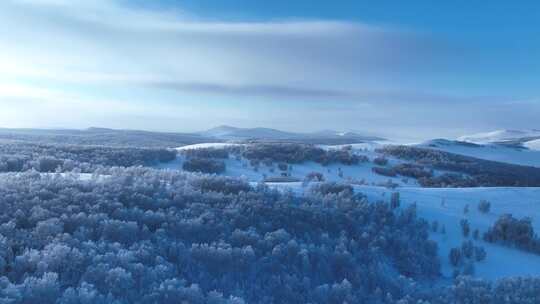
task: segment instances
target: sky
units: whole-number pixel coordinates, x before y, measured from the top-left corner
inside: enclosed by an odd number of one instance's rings
[[[531,0],[518,1],[385,1],[343,0],[339,1],[169,0],[80,0],[2,0],[0,6],[0,127],[85,128],[93,126],[116,128],[191,132],[226,124],[241,127],[269,127],[292,131],[313,131],[325,129],[362,132],[389,137],[413,138],[454,137],[470,133],[500,129],[528,129],[540,127],[540,2]]]

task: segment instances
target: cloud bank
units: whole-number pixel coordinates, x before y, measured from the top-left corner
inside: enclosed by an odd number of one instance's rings
[[[308,97],[325,92],[332,96],[355,87],[386,79],[406,71],[410,74],[420,73],[437,63],[433,50],[439,47],[434,41],[413,33],[355,23],[324,21],[242,22],[220,22],[199,20],[184,14],[155,11],[143,11],[111,1],[85,1],[39,0],[9,1],[0,3],[0,21],[3,29],[10,29],[0,39],[0,46],[3,51],[0,61],[0,68],[16,75],[45,77],[54,80],[80,82],[131,83],[154,86],[160,82],[162,87],[190,91],[198,89],[235,94],[291,95],[295,97],[304,93]]]

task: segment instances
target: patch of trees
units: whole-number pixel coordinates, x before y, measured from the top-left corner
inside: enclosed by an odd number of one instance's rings
[[[443,304],[468,303],[479,303],[502,304],[510,303],[521,304],[525,304],[540,303],[540,278],[523,277],[525,278],[518,277],[498,280],[494,281],[488,280],[476,279],[469,276],[461,276],[456,279],[452,285],[437,291],[427,292],[429,294],[416,297],[410,297],[408,302],[395,302],[398,303],[420,303]]]
[[[435,187],[439,188],[450,187],[460,188],[469,187],[475,187],[480,186],[474,178],[457,173],[444,173],[438,176],[428,177],[422,177],[417,180],[419,184],[424,187]]]
[[[324,182],[325,180],[325,178],[323,174],[319,172],[311,172],[307,174],[304,180],[304,181],[309,182]]]
[[[302,198],[280,193],[261,185],[252,189],[246,182],[221,177],[135,167],[131,168],[110,168],[106,179],[81,180],[74,176],[41,175],[35,172],[10,174],[0,181],[0,302],[11,303],[196,303],[374,303],[384,298],[401,299],[414,296],[418,280],[434,278],[440,275],[436,244],[428,239],[428,225],[411,209],[392,209],[386,203],[370,203],[355,196],[332,195],[336,190],[314,192]],[[335,184],[326,189],[337,189]]]
[[[425,178],[429,178],[433,177],[433,172],[430,170],[426,170],[423,166],[415,164],[405,163],[402,164],[394,165],[393,169],[396,173],[400,175],[417,179]]]
[[[386,166],[388,163],[388,159],[386,157],[382,156],[379,156],[373,159],[373,163],[379,166]]]
[[[227,149],[211,148],[201,148],[197,149],[190,149],[182,151],[182,154],[186,156],[188,158],[194,157],[199,158],[208,158],[225,159],[229,158],[229,152]]]
[[[343,184],[334,182],[325,182],[327,183],[323,183],[312,186],[310,190],[311,190],[312,193],[317,193],[317,194],[325,196],[331,194],[337,195],[338,194],[349,196],[351,196],[354,194],[354,190],[352,186],[347,184]]]
[[[85,172],[91,172],[100,166],[120,166],[125,167],[151,165],[160,162],[167,162],[176,159],[176,152],[171,150],[163,149],[137,148],[125,148],[98,146],[51,145],[17,142],[10,142],[0,145],[0,172],[20,172],[34,169],[40,172],[71,171],[76,168],[82,169]]]
[[[376,151],[386,155],[390,155],[398,158],[413,161],[420,165],[428,166],[434,169],[449,171],[461,174],[422,178],[422,184],[428,187],[437,187],[443,183],[448,187],[462,187],[463,185],[492,187],[499,186],[511,186],[534,187],[540,186],[540,168],[485,160],[472,157],[464,156],[442,151],[424,148],[409,146],[386,146]]]
[[[213,139],[192,133],[180,133],[158,132],[131,130],[119,130],[103,128],[91,128],[84,130],[56,130],[34,129],[4,129],[0,128],[0,140],[5,141],[12,141],[38,143],[48,145],[54,144],[67,145],[103,146],[130,147],[138,148],[142,147],[155,148],[168,148],[207,142],[212,141],[220,141],[217,139]]]
[[[372,167],[372,172],[373,172],[377,174],[389,177],[395,177],[397,176],[397,172],[392,168],[382,167]]]
[[[339,163],[347,165],[354,165],[359,163],[368,161],[368,157],[354,154],[350,149],[329,150],[325,150],[312,145],[297,144],[291,143],[259,143],[257,144],[250,144],[243,147],[242,155],[249,160],[265,161],[282,162],[290,164],[301,163],[309,161],[313,161],[324,165],[328,165],[334,163]]]
[[[481,200],[478,205],[478,210],[482,213],[489,213],[491,208],[491,204],[490,202],[485,200]]]
[[[485,232],[483,237],[486,242],[497,243],[508,246],[514,246],[522,250],[538,254],[540,254],[540,238],[535,233],[530,218],[526,217],[521,219],[516,219],[510,214],[506,214],[501,216],[487,232]]]
[[[302,181],[300,179],[296,177],[286,176],[272,176],[264,178],[264,182],[271,183],[287,183],[298,182]]]
[[[186,171],[193,172],[197,172],[211,174],[218,174],[222,173],[226,170],[226,166],[223,161],[209,158],[192,157],[186,159],[182,165],[182,169]]]
[[[475,270],[474,263],[476,262],[480,262],[486,259],[487,254],[484,248],[480,246],[475,246],[471,240],[462,241],[462,245],[459,247],[452,248],[449,253],[449,259],[450,263],[454,268],[454,278],[461,274],[462,275],[473,275]]]

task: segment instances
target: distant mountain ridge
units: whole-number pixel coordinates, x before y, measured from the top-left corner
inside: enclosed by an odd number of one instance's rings
[[[328,130],[310,133],[296,133],[261,127],[253,128],[241,128],[223,125],[205,131],[188,133],[114,129],[99,127],[93,127],[85,129],[18,129],[0,128],[0,140],[30,141],[35,142],[68,144],[151,147],[167,147],[172,148],[187,145],[206,143],[244,141],[273,142],[281,141],[314,144],[351,144],[384,140],[383,138],[349,132],[341,133],[336,131]]]
[[[381,141],[386,139],[380,137],[368,135],[364,135],[353,132],[340,132],[332,130],[325,130],[309,133],[300,133],[277,130],[277,129],[259,127],[253,128],[241,128],[223,125],[198,133],[198,135],[212,137],[223,140],[268,140],[273,141],[284,140],[314,142],[335,141],[352,143],[356,143],[368,141]]]

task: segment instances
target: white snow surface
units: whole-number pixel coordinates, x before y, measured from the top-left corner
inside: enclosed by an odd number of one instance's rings
[[[540,136],[540,130],[533,129],[531,130],[498,130],[489,132],[467,135],[459,137],[457,140],[462,141],[480,144],[484,144],[488,143],[509,141],[513,140],[517,140],[523,138],[531,137]]]
[[[415,179],[405,179],[399,176],[392,178],[372,173],[372,169],[375,165],[371,162],[361,163],[354,165],[332,164],[325,166],[315,162],[310,161],[299,164],[293,164],[289,166],[293,169],[288,171],[290,177],[302,181],[309,173],[314,172],[322,173],[325,177],[325,181],[331,181],[351,183],[364,183],[374,185],[382,184],[391,181],[401,186],[419,186]],[[279,170],[275,162],[272,167],[268,167],[262,164],[256,169],[250,165],[249,160],[242,158],[239,160],[232,156],[224,161],[226,166],[226,170],[222,175],[234,177],[240,177],[255,182],[260,182],[267,178],[271,178],[280,177],[282,171]],[[181,154],[177,154],[177,159],[171,162],[157,164],[155,168],[162,169],[177,170],[181,170],[186,157]],[[364,151],[362,154],[372,158],[377,155],[371,151]],[[399,160],[389,158],[389,164],[393,165],[399,162]]]
[[[535,139],[537,140],[532,140],[524,143],[523,145],[527,148],[531,150],[538,151],[540,152],[540,139]]]

